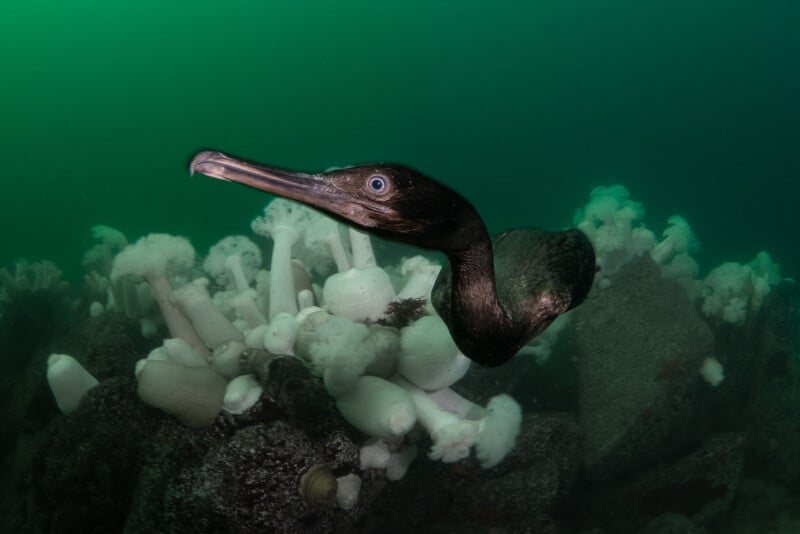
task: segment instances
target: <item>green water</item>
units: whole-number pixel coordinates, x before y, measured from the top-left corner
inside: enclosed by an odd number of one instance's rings
[[[800,4],[795,0],[699,2],[448,1],[356,2],[305,1],[131,2],[4,0],[0,6],[0,145],[2,193],[0,197],[0,267],[19,257],[53,259],[73,278],[79,274],[82,252],[91,245],[89,228],[98,222],[117,227],[133,238],[152,231],[188,235],[200,251],[227,233],[249,233],[249,222],[267,200],[260,193],[186,174],[187,161],[196,150],[211,147],[270,163],[313,170],[369,160],[393,160],[413,165],[459,189],[478,206],[492,230],[524,225],[564,226],[595,184],[622,183],[648,208],[647,225],[660,233],[666,216],[679,212],[690,221],[703,244],[702,267],[707,270],[724,259],[747,261],[762,247],[770,251],[788,276],[800,273],[796,204],[800,196]]]

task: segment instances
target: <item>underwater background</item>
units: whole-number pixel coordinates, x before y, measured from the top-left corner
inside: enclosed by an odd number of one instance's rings
[[[552,534],[800,532],[800,249],[796,235],[800,194],[800,2],[578,1],[253,1],[209,2],[4,0],[0,5],[0,369],[0,532],[527,532]],[[188,171],[191,156],[207,148],[279,167],[312,171],[373,161],[405,163],[454,188],[474,204],[492,233],[533,225],[553,231],[576,225],[594,245],[598,268],[590,292],[500,367],[481,367],[461,353],[429,296],[442,256],[403,258],[418,252],[373,238],[378,266],[371,265],[371,241],[341,228],[305,230],[351,251],[335,274],[290,263],[308,257],[268,226],[304,225],[302,208],[275,202],[254,229],[251,224],[272,197]],[[338,303],[325,289],[335,277],[373,268],[382,272],[384,293],[349,289]],[[379,427],[397,408],[382,396],[393,387],[406,405],[403,429]],[[506,276],[498,253],[498,280],[521,285],[536,276]],[[270,288],[290,289],[287,301],[273,307]],[[518,349],[496,329],[491,341]],[[238,233],[258,241],[224,239]]]
[[[378,160],[404,162],[456,188],[475,204],[493,232],[516,226],[563,227],[595,185],[622,183],[647,207],[647,225],[659,233],[670,214],[684,215],[701,241],[701,275],[722,261],[747,261],[762,248],[769,251],[786,276],[797,276],[800,258],[796,235],[800,128],[800,4],[794,1],[697,3],[668,1],[562,2],[365,2],[288,1],[186,2],[64,2],[7,0],[0,6],[0,46],[3,66],[0,99],[2,172],[0,265],[10,266],[16,258],[51,259],[73,280],[79,278],[82,253],[91,246],[90,226],[101,223],[118,228],[131,238],[157,230],[188,236],[201,251],[224,235],[244,232],[267,200],[262,194],[187,174],[188,159],[200,148],[214,148],[272,164],[310,170]]]

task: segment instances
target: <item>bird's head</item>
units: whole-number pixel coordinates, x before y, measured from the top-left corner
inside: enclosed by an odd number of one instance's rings
[[[455,191],[409,167],[393,164],[372,164],[333,169],[320,173],[297,172],[258,164],[213,151],[197,153],[190,165],[190,170],[218,179],[240,183],[269,193],[299,201],[378,236],[424,248],[435,249],[450,253],[451,237],[475,224],[483,227],[480,217],[470,203]],[[457,246],[456,240],[452,238],[452,246]]]

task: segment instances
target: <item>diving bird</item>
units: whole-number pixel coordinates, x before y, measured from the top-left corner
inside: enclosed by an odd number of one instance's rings
[[[204,151],[195,155],[190,164],[190,172],[241,184],[307,204],[351,225],[384,238],[442,252],[449,258],[435,283],[432,293],[432,304],[447,326],[458,348],[473,361],[486,366],[498,366],[512,358],[520,349],[541,332],[560,314],[580,304],[590,290],[596,269],[593,248],[584,234],[575,229],[553,232],[537,229],[514,229],[491,238],[477,210],[459,193],[409,167],[393,164],[371,164],[337,169],[315,174],[286,170],[243,160],[217,151]]]

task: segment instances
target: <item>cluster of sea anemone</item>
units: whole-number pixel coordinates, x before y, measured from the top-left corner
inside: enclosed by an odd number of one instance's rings
[[[494,395],[485,407],[474,404],[450,388],[469,371],[470,361],[459,350],[431,303],[431,292],[442,266],[424,256],[405,257],[399,265],[378,265],[370,237],[304,205],[278,197],[252,222],[253,233],[272,241],[269,270],[262,268],[262,247],[246,236],[228,236],[213,246],[201,261],[187,238],[153,233],[129,244],[120,232],[100,225],[93,230],[100,243],[86,255],[86,285],[97,300],[89,307],[93,316],[112,309],[140,319],[143,335],[154,336],[163,324],[170,336],[134,365],[141,400],[171,415],[188,428],[201,428],[211,424],[222,410],[239,415],[254,405],[262,395],[262,385],[245,363],[251,350],[300,360],[324,385],[344,419],[366,436],[360,455],[362,469],[384,469],[388,480],[401,479],[418,452],[416,428],[422,428],[430,439],[429,458],[452,463],[474,455],[484,468],[496,466],[513,448],[522,420],[520,406],[507,394]],[[778,268],[764,251],[748,264],[725,263],[698,280],[699,265],[692,256],[699,243],[684,217],[671,216],[660,240],[643,224],[644,210],[621,185],[593,189],[588,204],[577,212],[573,223],[592,241],[599,266],[594,289],[601,292],[610,282],[608,276],[636,257],[647,255],[661,268],[663,276],[678,281],[711,320],[741,325],[780,278]],[[68,414],[97,382],[73,357],[54,354],[49,361],[48,379],[61,411]],[[544,362],[559,332],[570,322],[568,313],[522,350]],[[707,361],[700,373],[716,386],[722,379],[722,368],[717,361]]]
[[[760,308],[764,298],[781,279],[779,267],[765,251],[759,251],[750,263],[727,262],[713,269],[702,279],[697,278],[700,268],[692,255],[698,251],[700,244],[686,219],[679,215],[670,216],[660,241],[643,223],[645,209],[642,204],[632,199],[627,189],[621,185],[593,188],[588,203],[576,213],[573,223],[592,240],[599,268],[598,279],[601,286],[608,284],[608,276],[635,257],[647,254],[661,268],[663,277],[674,279],[685,288],[692,299],[702,299],[701,310],[710,319],[738,325],[744,322],[749,312],[755,312]]]
[[[86,279],[98,301],[91,306],[92,315],[113,309],[141,320],[143,335],[156,335],[162,322],[170,336],[135,365],[140,400],[171,415],[188,428],[201,428],[211,424],[222,409],[233,414],[244,413],[260,399],[262,385],[243,363],[249,351],[264,351],[275,356],[298,358],[322,381],[344,419],[366,435],[361,457],[362,469],[384,469],[389,480],[402,478],[417,452],[415,426],[424,429],[432,442],[428,457],[451,463],[468,457],[472,451],[485,469],[496,465],[512,450],[522,422],[520,406],[507,394],[496,395],[482,408],[449,388],[467,373],[471,361],[461,353],[430,303],[431,290],[442,266],[423,256],[405,258],[398,266],[378,266],[370,237],[299,203],[279,198],[272,201],[252,224],[253,232],[272,241],[269,270],[262,269],[262,248],[246,236],[230,236],[213,245],[201,262],[188,239],[165,234],[150,234],[130,244],[105,226],[94,232],[101,241],[85,262],[93,267]],[[52,355],[47,378],[64,414],[74,410],[82,394],[98,383],[73,357]]]

